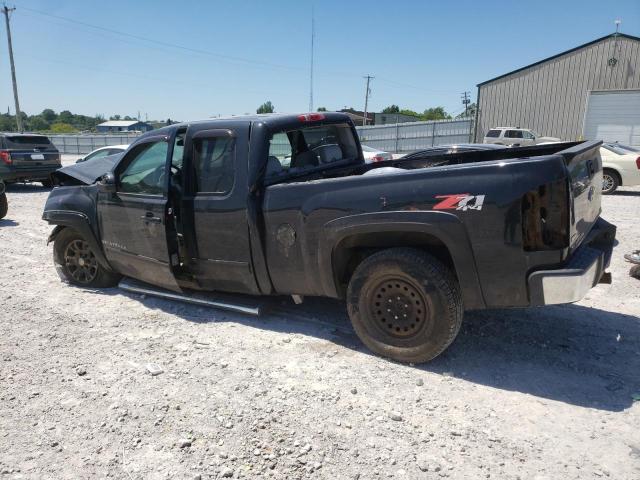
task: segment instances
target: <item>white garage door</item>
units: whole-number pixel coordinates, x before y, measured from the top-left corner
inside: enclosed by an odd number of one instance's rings
[[[613,91],[593,92],[589,93],[584,125],[584,138],[602,140],[612,142],[616,141],[626,145],[640,146],[640,90],[625,90],[623,91]]]

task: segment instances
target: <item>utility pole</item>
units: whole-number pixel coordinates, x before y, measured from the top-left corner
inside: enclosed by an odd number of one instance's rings
[[[310,72],[310,89],[309,108],[309,112],[313,112],[313,97],[314,63],[314,42],[315,32],[314,9],[312,5],[311,31],[311,49]]]
[[[11,34],[10,28],[9,15],[16,8],[9,8],[4,4],[2,10],[5,16],[9,54],[12,77],[14,98],[15,102],[15,112],[18,131],[23,132],[23,127],[18,97],[17,84],[13,54]]]
[[[368,117],[367,119],[368,100],[370,93],[370,80],[375,78],[375,77],[368,75],[364,77],[362,77],[366,79],[366,89],[365,98],[364,115],[363,126],[367,126]]]
[[[465,119],[468,115],[468,105],[469,105],[471,101],[469,96],[470,94],[470,92],[466,91],[461,94],[462,96],[462,102],[464,106],[465,110]]]

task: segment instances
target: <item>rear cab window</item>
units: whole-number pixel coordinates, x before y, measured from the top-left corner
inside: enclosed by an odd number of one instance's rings
[[[500,133],[501,131],[497,129],[492,129],[487,132],[486,137],[496,138],[500,136]]]
[[[279,176],[333,165],[359,161],[360,155],[354,135],[350,125],[345,123],[333,124],[301,127],[272,133],[269,139],[269,149],[266,176]]]

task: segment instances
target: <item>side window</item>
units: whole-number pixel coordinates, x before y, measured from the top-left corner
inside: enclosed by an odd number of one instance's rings
[[[126,193],[162,195],[163,191],[163,181],[165,177],[166,162],[168,149],[168,143],[160,140],[160,142],[145,144],[141,145],[132,152],[133,158],[125,169],[119,176],[119,190]]]
[[[510,138],[523,138],[523,136],[522,131],[518,130],[507,130],[505,134],[505,137]]]
[[[220,137],[200,138],[196,138],[193,142],[193,166],[195,177],[195,193],[208,193],[225,194],[231,191],[234,181],[235,140],[231,137],[227,136],[218,136]]]
[[[486,137],[496,138],[500,136],[500,130],[498,130],[492,129],[494,130],[489,130],[486,135]]]
[[[184,147],[184,141],[186,133],[185,130],[177,133],[175,139],[172,157],[171,165],[175,167],[182,168],[183,155]]]
[[[523,137],[523,138],[533,140],[531,139],[535,139],[534,135],[528,131],[522,131]]]
[[[267,168],[268,170],[272,169],[279,169],[278,166],[273,162],[277,161],[280,165],[281,168],[289,168],[291,162],[292,152],[291,144],[286,133],[280,132],[272,135],[269,142],[269,162]],[[273,172],[268,171],[267,174],[268,174]]]

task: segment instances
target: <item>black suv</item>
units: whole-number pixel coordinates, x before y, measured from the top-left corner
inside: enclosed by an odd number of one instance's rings
[[[43,135],[29,134],[7,134],[0,134],[0,178],[6,182],[27,181],[39,181],[46,187],[52,187],[50,175],[61,166],[60,154],[49,138]]]

